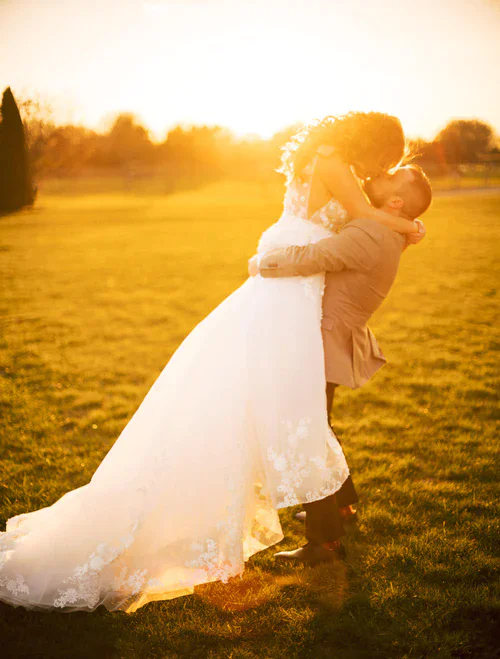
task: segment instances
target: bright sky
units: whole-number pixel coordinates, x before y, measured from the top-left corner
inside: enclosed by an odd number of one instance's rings
[[[256,133],[266,136],[292,123],[352,110],[382,110],[399,116],[408,135],[431,138],[451,118],[477,117],[490,122],[500,133],[500,0],[42,0],[0,0],[0,88],[10,85],[17,97],[39,96],[52,104],[56,120],[78,122],[97,128],[118,111],[133,111],[161,138],[169,127],[181,122],[226,125],[238,133]]]

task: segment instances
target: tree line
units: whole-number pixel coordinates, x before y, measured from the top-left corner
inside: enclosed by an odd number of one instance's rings
[[[278,165],[281,145],[287,141],[297,126],[276,134],[273,138],[266,140],[256,137],[238,139],[226,128],[219,126],[176,126],[170,130],[162,142],[153,141],[150,133],[132,113],[120,113],[107,130],[101,132],[77,125],[57,125],[33,102],[22,103],[21,112],[24,116],[27,149],[33,170],[38,178],[66,177],[83,176],[90,173],[97,175],[118,174],[127,177],[146,177],[161,173],[172,189],[227,177],[249,180],[267,178]]]
[[[172,128],[162,142],[153,141],[149,132],[132,113],[119,114],[107,130],[100,132],[82,126],[57,124],[51,120],[50,112],[39,103],[29,100],[22,101],[17,105],[11,90],[7,87],[2,96],[0,132],[0,212],[7,212],[33,203],[37,191],[33,181],[49,178],[118,175],[130,180],[160,175],[165,182],[165,191],[195,186],[216,179],[270,180],[278,166],[282,147],[299,126],[291,126],[267,139],[254,138],[238,139],[228,130],[219,126],[179,126]],[[451,120],[431,142],[419,139],[409,142],[415,159],[432,177],[454,173],[463,164],[482,164],[498,160],[500,156],[498,137],[491,126],[480,120]]]

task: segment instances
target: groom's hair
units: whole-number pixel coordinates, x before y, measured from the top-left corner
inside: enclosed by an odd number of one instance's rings
[[[397,194],[404,200],[404,212],[409,218],[414,219],[419,217],[430,207],[432,200],[432,191],[429,179],[419,165],[411,164],[405,166],[404,169],[411,170],[413,174],[413,179],[405,181],[397,191]]]

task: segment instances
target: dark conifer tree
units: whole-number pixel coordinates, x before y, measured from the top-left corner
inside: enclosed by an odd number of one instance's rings
[[[0,110],[1,119],[0,128],[0,213],[12,212],[33,203],[35,195],[33,184],[31,177],[23,124],[18,108],[10,87],[7,87],[3,94]]]

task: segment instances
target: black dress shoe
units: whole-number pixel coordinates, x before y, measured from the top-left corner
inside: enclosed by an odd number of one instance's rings
[[[341,558],[345,558],[345,548],[341,545],[334,549],[328,549],[320,544],[310,542],[305,545],[295,550],[279,552],[273,556],[280,560],[287,560],[298,561],[310,565],[314,565],[325,562],[330,562]]]

